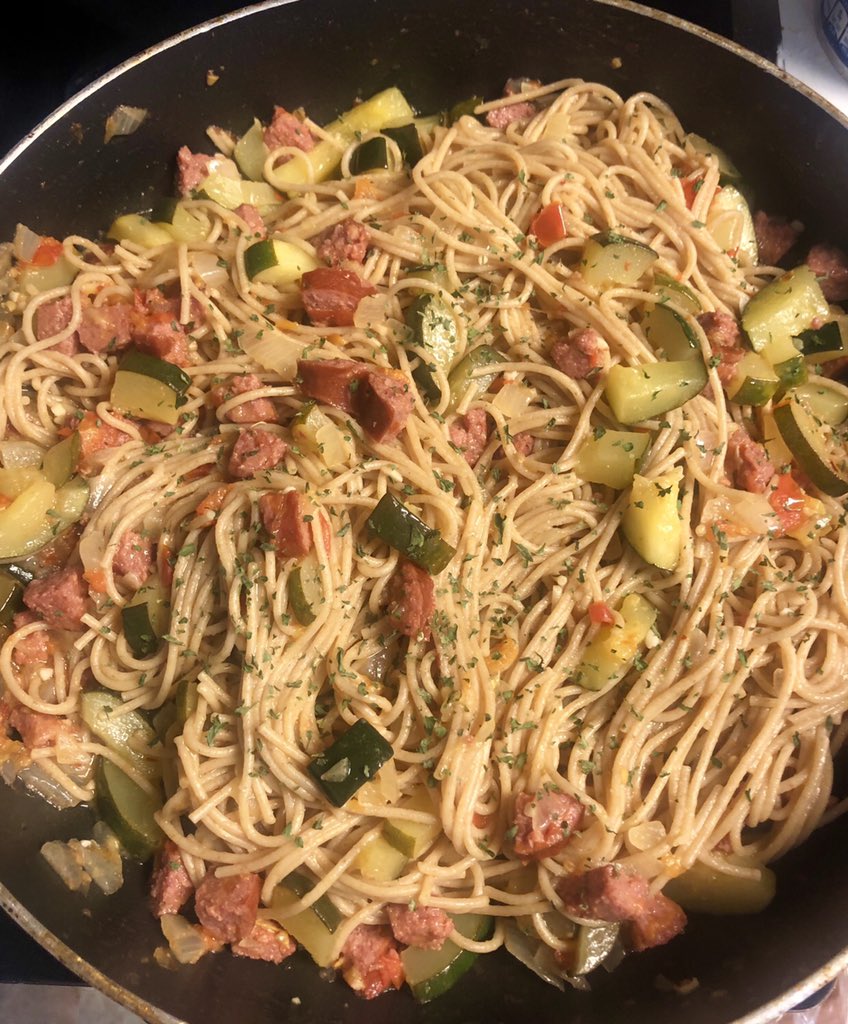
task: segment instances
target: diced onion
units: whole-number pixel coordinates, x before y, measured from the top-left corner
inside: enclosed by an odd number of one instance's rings
[[[372,328],[377,324],[383,325],[387,319],[387,312],[389,299],[386,294],[377,294],[363,297],[359,302],[354,313],[354,325],[361,329]]]
[[[84,534],[79,543],[79,554],[85,571],[90,572],[102,568],[105,556],[106,539],[100,531],[91,531]]]
[[[701,523],[707,527],[715,525],[724,531],[730,539],[761,537],[769,534],[779,524],[776,515],[765,495],[736,490],[731,493],[718,494],[708,500],[705,504]]]
[[[14,255],[19,261],[26,262],[31,261],[42,240],[41,236],[33,232],[26,226],[19,223],[16,228],[13,244],[13,251]]]
[[[160,916],[160,924],[171,951],[177,961],[182,964],[194,964],[210,950],[199,928],[180,915],[167,915]]]
[[[79,803],[78,799],[71,794],[56,780],[50,776],[35,762],[17,772],[17,777],[29,790],[39,795],[54,807],[60,810],[75,806]]]
[[[4,468],[40,468],[44,450],[32,442],[8,440],[0,442],[0,460]]]
[[[204,281],[206,285],[212,288],[220,287],[226,283],[229,276],[227,268],[219,265],[219,258],[214,252],[196,252],[192,256],[192,263],[195,270]]]
[[[297,360],[301,358],[306,344],[282,332],[267,327],[258,329],[247,329],[239,338],[238,343],[245,354],[262,368],[277,373],[286,380],[293,380],[297,371]],[[328,343],[322,346],[321,352],[329,358],[345,358],[340,349]]]
[[[635,825],[628,830],[627,836],[629,844],[635,849],[641,851],[646,850],[659,844],[667,837],[666,829],[661,821],[651,820]]]
[[[504,939],[505,948],[523,964],[544,981],[563,990],[566,982],[579,990],[588,990],[590,985],[581,977],[571,977],[557,964],[552,950],[537,938],[532,938],[524,933],[514,924],[510,922],[506,925]]]
[[[521,384],[513,382],[507,382],[495,396],[492,405],[502,412],[506,419],[516,418],[526,412],[532,401],[534,394],[533,390]]]
[[[126,136],[135,132],[149,115],[149,111],[144,108],[120,105],[108,116],[105,125],[104,143],[108,143],[115,136]]]
[[[72,891],[87,891],[91,881],[90,877],[83,867],[78,852],[72,849],[69,844],[58,841],[52,841],[44,844],[41,848],[41,854],[47,862],[59,876],[68,889]]]

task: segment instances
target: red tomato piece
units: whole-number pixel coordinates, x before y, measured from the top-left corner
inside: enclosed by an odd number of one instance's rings
[[[778,475],[777,485],[769,495],[769,503],[777,515],[780,525],[779,531],[781,535],[800,526],[808,517],[806,506],[806,494],[789,473]]]
[[[606,603],[602,601],[591,602],[588,611],[590,619],[593,623],[601,625],[612,625],[615,621],[614,613]]]
[[[63,242],[49,236],[43,236],[39,245],[28,264],[32,266],[43,267],[53,266],[62,255],[63,251]]]
[[[682,179],[681,183],[683,190],[687,207],[690,209],[694,206],[695,199],[699,191],[703,184],[703,176],[700,174]]]
[[[556,202],[543,208],[531,223],[531,234],[535,235],[540,245],[545,248],[566,237],[566,227],[563,212],[563,206]]]

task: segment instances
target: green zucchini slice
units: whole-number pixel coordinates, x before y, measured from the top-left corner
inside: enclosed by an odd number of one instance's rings
[[[817,419],[805,403],[790,395],[786,400],[775,406],[773,416],[782,439],[796,461],[815,485],[828,495],[838,497],[848,492],[848,452],[844,440],[835,437],[831,426]]]
[[[186,393],[192,379],[181,369],[172,363],[135,350],[128,350],[119,362],[112,389],[110,399],[114,406],[130,415],[172,425],[178,422],[180,408],[187,402]]]
[[[746,199],[735,186],[728,184],[717,190],[710,206],[706,220],[706,227],[720,248],[733,255],[737,255],[741,262],[756,266],[759,259],[758,248],[752,216]]]
[[[665,304],[656,304],[647,309],[643,314],[642,325],[649,343],[655,351],[662,351],[668,360],[702,359],[700,345],[694,329],[680,313]]]
[[[406,979],[417,1002],[426,1003],[442,995],[454,986],[473,964],[478,954],[462,949],[448,939],[439,950],[425,950],[410,946],[401,953]],[[477,941],[483,941],[492,934],[493,922],[491,918],[478,914],[456,915],[453,920],[455,930],[464,937]]]
[[[798,344],[803,355],[809,358],[814,362],[825,362],[848,355],[848,332],[844,318],[830,321],[817,328],[810,328],[797,335],[794,340]]]
[[[42,463],[42,471],[47,480],[56,487],[61,487],[68,482],[76,472],[79,464],[81,452],[81,442],[79,433],[75,431],[45,452]]]
[[[443,540],[439,531],[428,526],[388,491],[380,500],[367,520],[367,525],[378,537],[432,575],[437,575],[446,567],[455,554],[455,549]]]
[[[673,571],[679,562],[683,533],[683,525],[678,506],[679,488],[682,477],[682,471],[679,467],[669,473],[651,479],[638,475],[634,477],[630,501],[621,521],[622,529],[628,541],[645,561],[667,571]]]
[[[769,283],[749,301],[741,316],[742,325],[755,351],[763,351],[767,346],[782,342],[788,358],[789,353],[785,346],[787,341],[791,344],[791,338],[810,328],[815,319],[827,320],[831,316],[829,307],[813,272],[804,264]],[[768,360],[773,363],[783,361],[776,357]]]
[[[626,237],[614,232],[606,231],[597,234],[588,239],[585,244],[581,264],[583,278],[591,285],[599,289],[611,284],[616,285],[633,286],[638,282],[653,262],[658,258],[658,254],[649,246],[637,240]]]
[[[317,269],[320,264],[313,256],[297,245],[277,239],[264,239],[254,243],[245,250],[244,257],[246,274],[251,280],[274,285],[278,287],[297,283],[305,273]]]
[[[707,371],[701,357],[694,359],[647,364],[637,367],[627,367],[617,364],[610,368],[605,388],[606,397],[618,421],[628,425],[656,417],[681,406],[701,392],[707,384]]]
[[[446,115],[446,122],[449,127],[464,116],[477,116],[474,114],[475,108],[484,102],[483,98],[477,95],[473,95],[465,99],[454,104],[449,110]]]
[[[397,145],[403,157],[405,163],[411,167],[416,165],[422,157],[423,153],[418,128],[414,121],[406,124],[383,128],[382,134],[393,140]]]
[[[688,870],[669,881],[663,889],[663,894],[680,904],[686,911],[725,916],[759,913],[771,903],[776,893],[776,876],[772,870],[764,866],[760,867],[758,878],[744,877],[720,872],[696,861]]]
[[[391,758],[393,753],[391,745],[366,720],[359,720],[328,748],[321,754],[315,757],[308,766],[308,770],[331,803],[338,807],[342,806],[368,781],[374,777],[384,763]]]
[[[153,248],[173,244],[175,238],[167,228],[153,223],[147,218],[138,214],[125,214],[114,220],[106,236],[119,242],[128,241],[144,248]]]
[[[149,859],[162,844],[164,837],[155,819],[155,814],[161,807],[161,802],[148,794],[112,763],[104,758],[100,758],[95,771],[95,790],[99,816],[110,827],[129,854],[142,861]]]
[[[577,475],[585,481],[600,484],[619,490],[629,487],[650,443],[650,434],[612,430],[606,430],[602,432],[596,432],[585,440],[581,446],[574,469]]]
[[[839,390],[824,383],[810,383],[804,384],[796,389],[794,397],[807,407],[815,419],[829,426],[837,426],[848,420],[848,397],[843,390]]]
[[[599,691],[613,681],[620,680],[631,666],[642,647],[656,619],[656,609],[640,594],[629,594],[624,599],[619,610],[624,622],[602,626],[584,651],[581,661],[573,673],[574,682],[588,690]]]
[[[178,720],[183,727],[198,707],[198,681],[185,679],[180,680],[177,687],[175,701]]]
[[[739,404],[746,405],[762,406],[774,396],[781,382],[778,374],[760,354],[755,352],[747,352],[736,366],[732,380],[727,389],[728,398]]]
[[[236,164],[244,177],[253,181],[260,182],[264,180],[264,167],[265,161],[270,151],[264,141],[264,129],[259,119],[254,119],[253,126],[237,141],[233,154]]]
[[[451,371],[448,378],[450,393],[449,411],[454,411],[472,388],[472,398],[488,390],[499,374],[500,370],[484,373],[478,372],[487,366],[492,366],[502,362],[504,357],[491,346],[481,345],[466,353]]]
[[[128,645],[135,656],[141,659],[151,657],[158,649],[162,638],[167,631],[170,618],[170,609],[169,596],[157,577],[151,577],[136,593],[131,603],[121,609],[123,629]]]
[[[419,357],[419,365],[412,371],[412,376],[425,398],[432,402],[438,402],[442,396],[433,372],[437,366],[446,373],[457,356],[458,342],[458,333],[451,309],[442,299],[435,295],[427,294],[418,297],[406,311],[406,322],[411,332],[413,353]]]
[[[128,760],[139,773],[153,779],[160,778],[160,761],[143,753],[156,745],[158,741],[157,734],[146,718],[137,710],[123,711],[124,703],[116,693],[100,690],[85,692],[81,699],[81,718],[93,734],[107,746]]]
[[[688,286],[665,274],[658,271],[654,275],[654,285],[653,292],[657,295],[658,303],[672,302],[688,313],[696,315],[702,312],[702,305],[696,295]]]
[[[314,553],[309,553],[289,574],[287,581],[287,591],[289,600],[296,619],[301,625],[308,626],[316,620],[318,608],[324,600],[319,563]]]
[[[390,168],[390,160],[388,146],[385,138],[381,135],[377,135],[361,143],[352,153],[349,164],[351,175],[357,175],[376,170],[386,170]]]

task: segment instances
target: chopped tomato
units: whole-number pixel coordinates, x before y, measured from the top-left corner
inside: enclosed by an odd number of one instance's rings
[[[778,475],[777,484],[769,496],[769,503],[774,510],[779,520],[779,534],[783,535],[800,526],[808,516],[806,504],[807,496],[803,490],[789,473]]]
[[[694,206],[695,199],[699,191],[703,184],[703,177],[700,173],[696,175],[682,179],[681,182],[687,207],[690,209]]]
[[[103,594],[107,592],[106,581],[106,576],[103,569],[92,569],[84,572],[83,576],[89,585],[89,589],[92,593]]]
[[[63,254],[63,242],[49,236],[43,236],[39,245],[35,251],[32,257],[28,262],[29,266],[46,267],[54,265]]]
[[[129,435],[104,422],[92,411],[87,411],[78,424],[77,428],[80,438],[80,447],[81,463],[85,463],[89,456],[105,448],[120,446],[130,439]]]
[[[209,475],[212,471],[213,467],[207,463],[202,465],[198,466],[182,475],[180,479],[183,481],[189,482],[200,479]]]
[[[4,509],[12,504],[13,499],[6,496],[7,495],[0,494],[0,510]]]
[[[530,231],[537,239],[540,245],[545,248],[566,237],[566,227],[563,214],[564,208],[560,203],[553,203],[543,208],[532,222]]]
[[[600,601],[590,603],[588,611],[590,620],[595,624],[604,625],[611,625],[615,623],[615,615],[606,602]]]
[[[231,489],[231,485],[224,485],[214,489],[203,498],[196,507],[196,514],[201,515],[208,512],[218,512],[222,507]]]
[[[366,175],[357,177],[354,190],[354,199],[375,199],[380,198],[380,194],[376,188],[372,179]]]
[[[322,512],[320,516],[320,520],[324,550],[325,554],[329,554],[331,550],[331,525],[328,516]]]
[[[480,829],[488,829],[495,819],[495,814],[482,814],[478,812],[474,812],[473,817],[473,826]]]

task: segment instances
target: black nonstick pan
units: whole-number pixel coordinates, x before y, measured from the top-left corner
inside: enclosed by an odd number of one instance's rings
[[[120,212],[143,209],[171,189],[174,153],[183,144],[201,151],[209,123],[241,131],[276,103],[306,107],[317,121],[327,121],[358,97],[397,84],[421,112],[435,111],[471,94],[498,96],[507,77],[522,74],[544,79],[580,76],[605,82],[622,93],[647,90],[670,101],[686,127],[722,144],[756,190],[757,204],[805,222],[808,238],[848,243],[848,122],[802,87],[765,62],[709,34],[632,4],[580,0],[300,0],[256,7],[208,23],[135,58],[91,87],[43,123],[0,163],[0,238],[11,238],[17,221],[50,235],[98,231]],[[0,900],[8,912],[70,968],[151,1021],[162,1021],[162,1010],[194,1024],[297,1022],[488,1024],[515,1022],[586,1024],[763,1024],[830,980],[848,963],[848,819],[821,830],[777,865],[777,900],[761,915],[726,919],[692,916],[685,936],[662,948],[629,958],[612,973],[594,972],[590,994],[548,988],[506,954],[481,957],[462,983],[430,1006],[419,1007],[406,992],[363,1003],[344,984],[325,981],[304,953],[277,967],[221,954],[174,973],[152,961],[162,936],[146,905],[147,869],[133,865],[123,888],[113,897],[67,893],[37,851],[44,841],[88,834],[92,813],[83,808],[58,813],[21,791],[0,785]],[[149,108],[150,117],[136,134],[103,145],[103,127],[108,114],[120,103]]]

